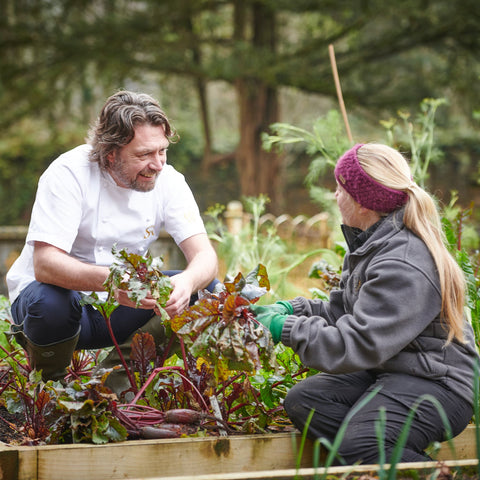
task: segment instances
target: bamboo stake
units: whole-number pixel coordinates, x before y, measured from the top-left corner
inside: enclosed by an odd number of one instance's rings
[[[351,143],[353,143],[353,139],[348,121],[346,109],[344,103],[342,92],[339,79],[335,57],[334,48],[331,43],[328,48],[329,48],[329,54],[335,83],[337,95],[340,107],[345,125],[347,133],[348,138]]]

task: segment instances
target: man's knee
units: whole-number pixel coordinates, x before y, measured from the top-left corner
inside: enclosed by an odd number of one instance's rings
[[[28,338],[39,345],[43,345],[63,340],[69,338],[78,333],[79,325],[82,309],[78,297],[78,292],[76,292],[58,287],[42,284],[36,284],[34,292],[29,292],[28,297],[19,300],[22,306],[16,310],[15,324],[23,324],[24,333]]]
[[[56,287],[47,289],[43,289],[43,294],[38,296],[28,307],[28,313],[37,317],[41,317],[47,321],[52,318],[55,318],[59,316],[66,317],[79,317],[81,314],[81,308],[77,298],[77,292]]]

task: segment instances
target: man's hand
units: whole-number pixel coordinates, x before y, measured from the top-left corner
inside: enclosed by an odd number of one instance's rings
[[[154,310],[156,306],[156,301],[149,293],[146,298],[142,299],[138,304],[128,296],[129,291],[119,289],[115,289],[114,296],[116,301],[121,305],[133,308],[138,308],[145,309]]]
[[[165,306],[165,310],[171,318],[180,314],[189,306],[191,297],[193,293],[193,286],[188,273],[185,271],[171,277],[170,279],[173,289],[170,295],[170,297]]]

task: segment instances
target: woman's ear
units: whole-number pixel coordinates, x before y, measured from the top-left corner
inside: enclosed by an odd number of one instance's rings
[[[363,205],[358,204],[359,208],[358,209],[359,214],[363,215],[367,215],[371,212],[373,212],[373,211],[367,208],[362,206]]]

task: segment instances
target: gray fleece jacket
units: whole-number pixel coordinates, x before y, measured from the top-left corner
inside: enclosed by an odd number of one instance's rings
[[[291,301],[294,312],[286,318],[281,337],[282,342],[297,352],[305,365],[329,373],[346,373],[364,370],[376,372],[398,372],[433,379],[441,382],[468,402],[473,403],[473,377],[474,363],[478,357],[472,327],[466,322],[465,329],[466,343],[462,344],[455,340],[445,346],[447,334],[440,321],[441,295],[437,271],[432,257],[423,241],[403,225],[403,209],[389,215],[361,247],[345,256],[340,288],[331,292],[329,302],[298,297]]]

